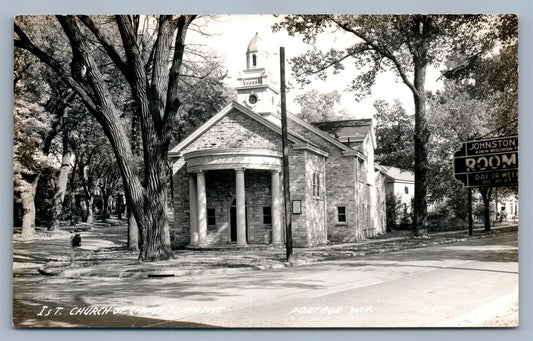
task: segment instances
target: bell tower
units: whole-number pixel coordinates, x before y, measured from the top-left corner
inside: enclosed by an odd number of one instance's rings
[[[266,45],[257,33],[249,42],[246,53],[246,69],[242,70],[238,79],[240,85],[236,88],[237,92],[237,101],[259,114],[270,114],[277,113],[280,107],[279,88],[276,79],[271,73],[271,69],[268,50]]]

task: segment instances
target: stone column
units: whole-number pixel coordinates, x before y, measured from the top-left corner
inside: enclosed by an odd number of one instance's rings
[[[197,189],[195,176],[189,176],[189,189],[190,219],[190,246],[198,246],[198,213],[197,206],[198,202],[197,195]]]
[[[280,193],[280,177],[278,171],[271,171],[271,203],[272,237],[272,244],[277,245],[281,245],[281,225],[280,204],[281,200]]]
[[[236,169],[236,203],[237,237],[237,245],[246,245],[246,218],[245,195],[244,169]]]
[[[197,196],[198,236],[198,246],[207,246],[207,220],[206,197],[206,192],[205,173],[199,172],[197,175]]]

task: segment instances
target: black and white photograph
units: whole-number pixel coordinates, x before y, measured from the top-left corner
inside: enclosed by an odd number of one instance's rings
[[[12,323],[15,328],[483,328],[519,328],[519,67],[519,16],[515,13],[474,14],[200,14],[18,15],[13,18],[13,222]]]

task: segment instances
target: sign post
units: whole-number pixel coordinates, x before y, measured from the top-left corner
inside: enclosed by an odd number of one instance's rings
[[[472,236],[473,234],[473,228],[472,209],[472,189],[470,186],[468,189],[468,216],[469,236]]]

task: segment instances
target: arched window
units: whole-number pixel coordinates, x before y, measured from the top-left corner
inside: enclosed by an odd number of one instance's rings
[[[253,54],[252,57],[252,66],[256,67],[255,66],[257,65],[257,58],[255,54]]]

